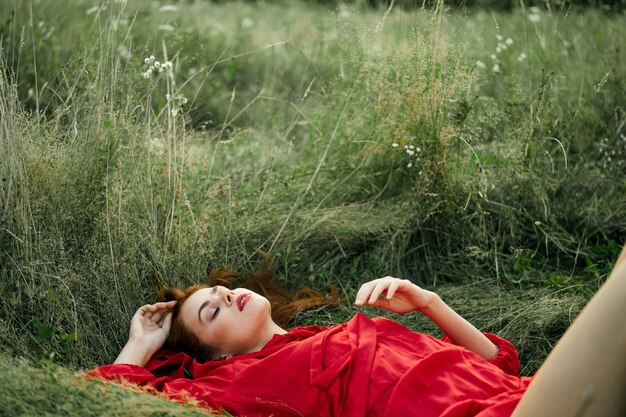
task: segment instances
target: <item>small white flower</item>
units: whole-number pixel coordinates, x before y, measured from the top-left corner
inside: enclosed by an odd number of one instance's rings
[[[503,49],[499,46],[497,46],[496,50],[497,51],[495,52],[499,54],[502,50]]]
[[[487,68],[486,67],[486,66],[482,61],[478,60],[476,62],[476,66],[481,69]]]
[[[491,54],[490,57],[492,60],[496,60],[497,58],[498,57],[494,54]]]
[[[338,17],[342,19],[346,19],[350,17],[351,15],[350,9],[349,11],[348,8],[344,6],[341,6],[339,12]]]
[[[416,152],[410,149],[407,149],[406,152],[409,156],[413,156],[415,153]]]
[[[149,79],[151,75],[151,72],[146,71],[146,72],[142,74],[144,79]]]
[[[535,6],[533,6],[529,8],[529,12],[532,14],[539,14],[540,12],[540,11],[539,7]]]
[[[538,14],[529,14],[528,16],[528,20],[532,23],[538,23],[541,19],[540,15]]]
[[[415,151],[419,153],[420,151],[421,153],[421,148],[420,147],[416,147]]]
[[[519,62],[523,62],[527,57],[527,55],[523,52],[521,53],[520,54],[517,59]]]
[[[505,42],[507,46],[508,45],[509,46],[513,44],[513,40],[511,38],[507,38]]]
[[[498,41],[500,41],[504,40],[503,36],[502,36],[499,34],[497,34],[496,37]]]
[[[254,23],[252,19],[248,17],[244,19],[243,20],[241,24],[243,28],[248,28],[252,27]]]
[[[179,112],[179,108],[175,106],[174,106],[171,111],[171,115],[174,117],[176,117]]]
[[[154,64],[154,68],[157,69],[159,69],[161,66],[160,62],[158,61],[157,60]]]
[[[173,32],[175,29],[175,27],[169,24],[161,24],[160,26],[159,24],[159,29],[166,32]]]
[[[149,64],[150,63],[150,59],[149,58],[145,58],[144,61],[145,64]]]
[[[161,12],[174,12],[178,11],[178,7],[174,5],[164,5],[158,10]]]
[[[407,168],[411,168],[413,166],[412,163],[408,163],[407,166]]]
[[[118,53],[120,57],[126,60],[129,60],[132,56],[129,50],[128,49],[125,45],[119,45],[118,49]]]
[[[398,143],[392,143],[392,148],[398,148],[399,144],[398,146]]]
[[[542,224],[540,221],[535,221],[534,224],[538,226]]]
[[[148,63],[151,64],[155,62],[155,58],[154,55],[151,55],[148,59]]]
[[[499,73],[500,71],[500,67],[498,63],[497,63],[492,67],[492,71],[495,73]]]
[[[407,146],[409,146],[409,149],[414,150],[415,148],[415,146],[411,144]]]
[[[169,93],[168,92],[165,96],[166,100],[169,101],[170,101],[171,97]]]

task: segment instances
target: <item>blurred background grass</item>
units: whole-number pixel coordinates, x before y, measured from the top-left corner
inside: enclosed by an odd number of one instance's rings
[[[479,328],[506,336],[520,348],[523,375],[534,373],[554,344],[608,274],[624,240],[626,133],[624,129],[625,56],[621,50],[626,28],[620,2],[606,2],[607,7],[580,8],[584,2],[552,2],[500,10],[492,4],[432,5],[314,2],[299,2],[31,1],[8,0],[1,3],[0,128],[0,349],[15,382],[0,392],[0,408],[28,415],[16,396],[48,373],[59,373],[58,389],[75,389],[69,372],[112,362],[126,340],[129,319],[138,306],[154,300],[153,290],[161,284],[184,286],[203,281],[212,267],[231,267],[243,273],[261,264],[252,247],[259,247],[274,257],[277,279],[289,288],[339,286],[344,304],[301,313],[293,325],[338,323],[356,313],[351,301],[360,283],[385,275],[401,276],[435,291]],[[438,333],[423,317],[395,317],[415,330]],[[159,63],[172,62],[172,70],[146,75],[150,55]],[[51,398],[63,392],[44,382]]]

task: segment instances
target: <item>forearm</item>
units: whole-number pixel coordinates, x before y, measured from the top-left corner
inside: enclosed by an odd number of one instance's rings
[[[453,310],[436,294],[434,298],[428,306],[420,311],[429,318],[456,344],[464,347],[476,353],[488,361],[498,354],[498,348],[484,335],[470,323]]]
[[[114,364],[131,364],[140,366],[144,367],[152,356],[152,352],[151,352],[146,348],[137,343],[135,343],[128,341],[114,362]]]

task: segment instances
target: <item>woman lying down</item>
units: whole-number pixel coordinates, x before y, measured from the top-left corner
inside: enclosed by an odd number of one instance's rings
[[[282,291],[268,281],[269,272],[249,274],[259,293],[246,288],[230,289],[222,285],[197,285],[184,290],[164,289],[159,293],[162,301],[139,308],[132,319],[128,341],[114,363],[91,370],[87,377],[131,382],[181,402],[190,401],[219,413],[224,410],[235,416],[371,416],[467,417],[523,416],[626,417],[626,252],[624,248],[610,276],[563,336],[534,377],[520,377],[517,351],[511,343],[495,335],[481,332],[451,309],[436,293],[419,287],[408,280],[386,277],[362,284],[353,302],[359,307],[369,305],[400,314],[425,314],[447,335],[440,339],[412,331],[388,318],[369,318],[359,312],[347,322],[326,327],[306,326],[285,329],[291,315],[313,299],[285,302]],[[213,282],[229,283],[233,273],[226,270],[213,270]]]

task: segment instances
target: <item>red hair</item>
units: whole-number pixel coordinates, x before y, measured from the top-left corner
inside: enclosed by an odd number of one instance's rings
[[[267,298],[271,305],[272,318],[275,323],[284,328],[288,327],[293,319],[299,312],[310,308],[339,303],[336,287],[331,287],[329,296],[309,288],[305,288],[294,294],[287,291],[274,281],[272,261],[268,255],[257,249],[264,259],[262,267],[255,271],[247,272],[248,280],[240,286],[251,290]],[[173,310],[172,326],[166,343],[169,347],[186,352],[201,362],[210,360],[213,353],[211,346],[202,345],[197,338],[185,327],[179,312],[186,300],[199,289],[220,285],[230,288],[241,279],[234,270],[223,268],[217,268],[210,271],[208,284],[197,284],[184,290],[164,287],[157,291],[158,296],[161,301],[178,300]]]

